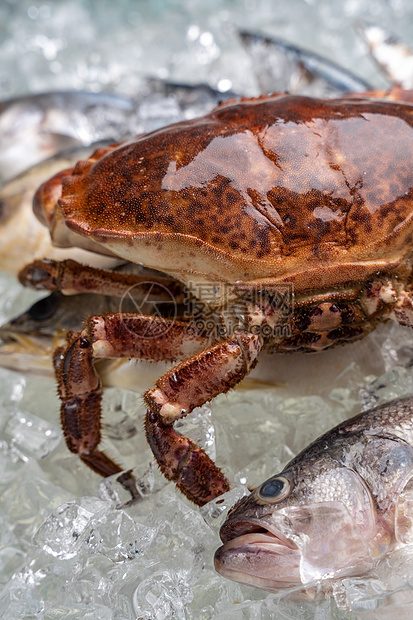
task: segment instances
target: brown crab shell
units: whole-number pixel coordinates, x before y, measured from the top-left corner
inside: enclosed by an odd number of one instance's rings
[[[392,271],[404,279],[410,271],[408,264],[412,251],[413,229],[413,105],[388,101],[353,99],[322,100],[298,96],[279,95],[270,97],[226,103],[202,118],[178,123],[140,137],[78,163],[71,174],[62,180],[62,197],[59,204],[67,225],[74,232],[86,236],[118,255],[134,262],[140,262],[184,280],[194,277],[230,282],[293,282],[297,290],[322,288],[346,282],[361,282],[378,272]]]

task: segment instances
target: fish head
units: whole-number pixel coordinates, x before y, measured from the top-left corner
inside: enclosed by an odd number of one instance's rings
[[[327,457],[314,462],[302,463],[268,479],[232,508],[220,531],[223,546],[218,549],[215,555],[215,568],[223,576],[243,584],[271,591],[277,591],[284,588],[301,588],[321,579],[328,580],[362,574],[371,568],[374,551],[371,544],[377,533],[377,520],[371,495],[362,478],[353,470],[342,466]]]

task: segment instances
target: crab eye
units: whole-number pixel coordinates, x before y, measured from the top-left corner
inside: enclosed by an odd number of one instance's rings
[[[260,498],[261,499],[267,502],[277,502],[284,498],[288,493],[290,489],[290,483],[287,478],[282,476],[278,476],[269,479],[261,485],[257,491]]]

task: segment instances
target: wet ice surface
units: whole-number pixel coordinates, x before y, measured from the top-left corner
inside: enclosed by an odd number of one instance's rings
[[[227,510],[245,491],[245,485],[255,485],[276,472],[312,439],[351,414],[413,391],[413,334],[408,330],[387,325],[362,342],[312,357],[292,356],[264,360],[254,375],[256,380],[194,413],[178,428],[200,442],[234,481],[235,488],[224,498],[199,510],[190,505],[158,474],[142,432],[143,407],[138,394],[113,388],[105,396],[105,449],[128,467],[135,467],[143,501],[124,509],[116,506],[126,499],[113,480],[101,481],[69,452],[61,439],[54,383],[0,370],[0,512],[2,519],[0,554],[0,613],[4,619],[168,619],[309,618],[355,617],[337,610],[333,598],[321,603],[292,603],[279,596],[228,582],[213,572],[212,557],[219,543],[218,530]],[[363,17],[390,28],[409,41],[413,10],[408,0],[275,2],[271,0],[191,2],[84,2],[69,0],[41,3],[5,1],[0,5],[0,91],[2,98],[29,92],[66,88],[102,89],[137,96],[147,75],[185,82],[206,82],[215,88],[256,95],[258,81],[234,31],[234,25],[279,36],[337,61],[379,87],[384,83],[351,26],[354,20]],[[336,601],[363,618],[408,616],[413,599],[410,589],[413,561],[411,548],[405,548],[380,561],[371,578],[347,579],[336,586]],[[10,277],[0,278],[0,318],[6,320],[30,305],[34,295],[19,288]],[[172,98],[146,112],[159,120],[175,104]]]
[[[143,501],[124,509],[116,507],[120,501],[128,499],[111,479],[102,482],[67,451],[62,441],[56,446],[60,433],[57,417],[58,406],[52,382],[0,372],[3,386],[0,440],[2,539],[0,562],[3,590],[0,600],[2,618],[252,618],[328,618],[336,606],[331,599],[319,604],[287,602],[282,597],[238,585],[220,578],[212,568],[213,553],[219,545],[218,531],[228,508],[247,491],[243,485],[254,485],[280,470],[286,462],[311,440],[370,400],[377,402],[412,392],[412,370],[396,365],[377,378],[370,375],[370,363],[360,363],[367,349],[375,351],[376,342],[387,346],[389,336],[395,344],[392,354],[398,356],[397,341],[404,357],[413,353],[413,336],[405,330],[382,328],[379,334],[357,345],[355,354],[350,354],[351,346],[339,350],[342,360],[336,364],[337,379],[326,387],[321,379],[308,395],[295,396],[293,378],[276,387],[258,388],[251,385],[194,412],[179,430],[188,433],[216,457],[237,486],[225,497],[198,510],[190,505],[156,470],[141,430],[143,411],[138,394],[113,388],[105,394],[105,446],[109,453],[136,469]],[[370,579],[346,579],[336,587],[337,600],[360,614],[388,602],[386,595],[401,588],[403,593],[393,596],[405,598],[413,561],[411,549],[407,548],[382,560]],[[294,372],[293,356],[289,357],[290,373]]]
[[[218,531],[228,508],[246,492],[245,485],[253,486],[277,472],[297,452],[318,435],[355,411],[413,391],[413,335],[406,329],[386,325],[360,343],[315,356],[281,356],[265,359],[255,377],[264,380],[272,372],[279,385],[263,387],[252,382],[198,410],[180,425],[180,431],[189,434],[214,455],[237,486],[227,496],[199,510],[189,505],[158,473],[141,431],[143,410],[137,393],[113,388],[105,393],[105,446],[108,452],[135,469],[143,499],[140,503],[122,510],[116,506],[127,498],[112,480],[101,481],[68,452],[62,440],[57,417],[58,406],[53,383],[0,370],[1,382],[0,462],[1,472],[0,512],[2,519],[0,562],[3,591],[0,597],[0,611],[3,618],[291,618],[329,618],[336,606],[332,599],[318,604],[289,602],[282,597],[234,584],[216,575],[211,564],[214,552],[219,545]],[[335,594],[339,603],[368,618],[389,601],[389,592],[395,592],[387,618],[394,614],[394,599],[399,607],[411,604],[408,592],[413,559],[411,548],[405,548],[380,561],[371,578],[347,579],[337,585]],[[6,317],[13,309],[12,298],[23,294],[8,281],[8,296],[2,297],[1,313]],[[305,383],[316,368],[311,391]],[[304,379],[304,386],[298,384],[297,371]],[[376,359],[379,348],[383,351],[380,362]]]
[[[235,27],[277,35],[336,61],[366,79],[379,79],[376,66],[366,57],[364,44],[357,37],[351,24],[361,18],[392,29],[409,43],[412,8],[409,0],[384,1],[348,0],[341,2],[292,0],[288,3],[265,0],[224,1],[212,0],[206,4],[198,0],[185,3],[167,0],[113,3],[108,0],[77,0],[51,1],[42,5],[31,0],[5,0],[0,7],[0,56],[8,62],[2,62],[0,68],[0,86],[2,98],[27,92],[75,88],[97,91],[104,90],[134,95],[143,87],[142,78],[149,75],[184,82],[205,82],[221,90],[234,86],[238,92],[249,94],[257,88],[256,80],[250,69],[250,62],[235,32]]]

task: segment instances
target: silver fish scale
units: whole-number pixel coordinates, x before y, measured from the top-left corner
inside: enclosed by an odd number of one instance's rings
[[[357,464],[364,460],[363,456],[370,448],[364,438],[354,437],[354,446],[355,450],[351,450],[349,443],[341,437],[334,437],[333,445],[324,443],[319,444],[315,443],[312,448],[313,454],[306,454],[307,450],[301,453],[302,459],[286,467],[282,474],[293,480],[293,485],[289,496],[277,505],[277,509],[289,506],[310,506],[314,504],[328,502],[341,502],[362,528],[364,523],[368,523],[368,514],[370,503],[368,487],[373,495],[375,490],[381,488],[380,484],[374,480],[374,491],[370,485],[370,480],[363,484]]]
[[[275,590],[290,585],[308,584],[308,579],[326,579],[326,592],[331,584],[330,580],[365,573],[373,567],[374,561],[393,549],[395,544],[411,542],[413,534],[412,503],[411,497],[413,476],[413,397],[394,401],[358,415],[327,432],[296,456],[281,473],[271,478],[242,500],[230,512],[219,533],[224,544],[217,552],[215,558],[219,571],[232,577],[231,570],[236,570],[237,580],[251,585],[255,576]],[[296,544],[296,549],[283,542],[283,537]],[[265,531],[274,536],[274,551],[271,553],[271,538]],[[274,479],[280,484],[267,484]]]
[[[411,397],[394,401],[358,415],[332,429],[309,446],[287,465],[283,473],[290,473],[294,479],[294,490],[284,504],[330,501],[341,500],[350,510],[357,509],[358,501],[353,491],[355,486],[354,471],[362,479],[369,489],[380,511],[384,512],[391,506],[396,494],[401,491],[413,474],[413,399]],[[313,480],[317,480],[316,484],[309,484],[309,471]]]
[[[341,467],[335,467],[321,472],[317,477],[317,484],[312,488],[311,497],[311,501],[316,503],[321,502],[329,502],[340,501],[346,506],[351,514],[358,514],[363,510],[359,496],[354,492],[355,482],[355,474],[349,469]],[[367,499],[367,494],[363,488],[364,499]]]
[[[368,412],[363,413],[343,423],[337,427],[340,433],[345,433],[364,432],[368,435],[378,435],[391,438],[396,437],[413,445],[413,397],[406,398],[393,401],[375,408]]]

